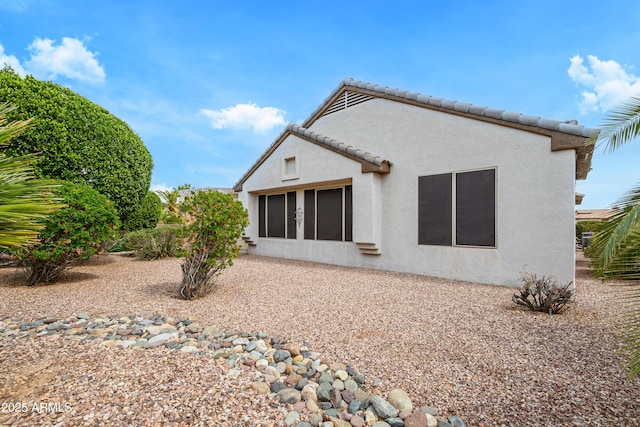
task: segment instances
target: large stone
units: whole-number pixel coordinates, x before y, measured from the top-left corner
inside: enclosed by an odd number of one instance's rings
[[[387,398],[388,402],[392,404],[399,412],[406,411],[413,411],[413,405],[409,397],[406,392],[401,389],[392,389],[388,394]]]
[[[276,350],[273,356],[275,363],[282,362],[291,356],[291,354],[286,350]]]
[[[286,377],[285,381],[284,381],[287,385],[292,387],[296,385],[298,381],[302,378],[299,374],[291,374]]]
[[[335,409],[340,409],[347,406],[345,402],[343,400],[340,391],[336,389],[333,389],[331,395],[331,402]]]
[[[315,402],[317,402],[318,398],[316,391],[316,389],[313,385],[309,384],[305,386],[301,389],[301,394],[304,400],[311,400]]]
[[[326,372],[322,372],[318,378],[317,382],[320,384],[327,383],[331,384],[334,382],[334,378],[328,373]]]
[[[427,415],[420,411],[415,411],[408,417],[404,421],[405,427],[427,427]]]
[[[319,401],[326,402],[330,402],[331,398],[331,393],[333,389],[330,383],[321,383],[317,390],[316,389],[317,396]]]
[[[348,412],[351,414],[355,415],[358,411],[360,408],[361,402],[356,399],[354,399],[349,402],[348,403]]]
[[[390,427],[390,425],[384,421],[377,421],[371,425],[373,426],[371,427]]]
[[[316,401],[309,399],[310,400],[306,400],[305,408],[311,413],[319,413],[320,410]]]
[[[397,417],[391,417],[393,418],[388,418],[384,420],[390,427],[404,427],[404,422],[401,418]]]
[[[269,385],[264,382],[259,381],[251,382],[251,386],[253,390],[260,394],[267,394],[271,391]]]
[[[277,394],[278,399],[280,403],[288,403],[293,404],[301,400],[301,395],[299,391],[293,388],[288,387],[279,391]]]
[[[351,418],[350,423],[353,427],[364,427],[365,425],[365,420],[361,417],[357,415],[355,415]]]
[[[448,422],[454,427],[466,427],[466,423],[460,418],[456,416],[453,416],[448,418]]]
[[[344,381],[344,385],[345,389],[355,393],[355,392],[358,388],[358,384],[353,380],[351,379],[347,379],[349,380]]]
[[[293,412],[288,413],[284,420],[284,423],[288,426],[290,426],[297,422],[300,418],[300,414],[296,411],[291,411]]]
[[[237,346],[239,345],[244,346],[248,345],[249,341],[248,338],[240,337],[242,338],[238,338],[232,341],[232,345]]]
[[[370,408],[367,408],[364,414],[365,420],[368,426],[370,426],[374,424],[378,419],[377,415],[372,407],[368,407]]]
[[[395,417],[398,415],[398,410],[390,403],[386,400],[379,396],[376,395],[371,398],[371,402],[377,414],[380,418],[385,419]]]
[[[437,427],[440,425],[440,421],[434,416],[430,414],[426,413],[427,423],[427,427]]]
[[[339,418],[330,416],[332,417],[328,417],[335,427],[352,427],[350,423]]]
[[[355,391],[354,392],[354,398],[362,402],[363,402],[370,399],[370,393],[367,392],[360,388],[359,388]]]
[[[345,381],[348,379],[348,374],[345,370],[339,369],[340,370],[336,370],[333,377],[339,379],[344,382]]]
[[[322,416],[316,413],[312,413],[309,417],[309,423],[314,427],[318,427],[322,421]]]
[[[178,334],[170,333],[161,333],[149,339],[145,346],[145,348],[152,348],[157,347],[164,344],[170,339],[174,338]]]

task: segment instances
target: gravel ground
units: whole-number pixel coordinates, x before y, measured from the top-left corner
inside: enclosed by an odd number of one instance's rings
[[[397,387],[404,389],[417,406],[428,405],[437,408],[442,416],[459,415],[471,426],[564,426],[640,426],[639,380],[628,382],[620,367],[615,325],[619,315],[618,286],[588,278],[584,259],[578,259],[577,302],[566,314],[550,316],[527,311],[510,302],[514,289],[404,274],[244,255],[219,277],[215,292],[195,302],[177,299],[181,262],[174,259],[146,262],[113,255],[70,271],[61,283],[30,288],[15,284],[17,273],[12,269],[0,269],[0,318],[66,317],[80,313],[116,315],[159,313],[177,318],[190,318],[225,329],[256,331],[308,345],[331,362],[349,363],[368,379],[383,378],[383,393]],[[81,343],[71,340],[41,338],[18,341],[0,339],[0,402],[26,403],[30,411],[17,414],[0,413],[0,424],[27,425],[211,425],[242,426],[281,425],[286,409],[270,406],[268,396],[254,394],[248,386],[257,373],[249,367],[238,377],[227,376],[225,365],[191,354],[179,354],[163,348],[135,351]],[[62,412],[33,411],[33,404],[56,402],[64,407]],[[64,413],[65,403],[72,409]]]

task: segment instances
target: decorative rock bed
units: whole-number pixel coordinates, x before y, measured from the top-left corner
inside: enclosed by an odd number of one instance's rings
[[[214,325],[201,325],[192,319],[178,320],[155,314],[116,317],[98,316],[93,318],[83,313],[66,319],[44,318],[32,321],[17,319],[3,319],[0,323],[0,334],[5,339],[22,339],[56,335],[84,341],[98,341],[100,346],[139,349],[148,349],[161,346],[183,353],[194,353],[214,359],[223,359],[231,375],[240,375],[239,364],[256,368],[255,381],[250,385],[256,393],[270,394],[274,401],[270,405],[285,405],[289,411],[284,420],[284,425],[303,427],[466,427],[462,418],[436,419],[437,411],[430,407],[415,408],[409,396],[401,389],[391,390],[384,399],[379,389],[382,381],[377,378],[369,382],[350,366],[338,362],[329,366],[319,353],[311,351],[308,345],[299,345],[258,332],[221,331]]]

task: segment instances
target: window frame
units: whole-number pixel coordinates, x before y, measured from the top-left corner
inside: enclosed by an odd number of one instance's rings
[[[332,242],[353,242],[353,188],[352,184],[346,184],[341,186],[321,187],[317,188],[305,189],[304,194],[304,240],[310,240]],[[318,238],[318,192],[329,190],[341,190],[341,240],[334,239]],[[313,195],[311,201],[309,197],[312,193]]]
[[[290,191],[258,194],[258,238],[280,239],[293,240],[297,239],[297,224],[295,220],[296,198],[296,190]],[[282,222],[283,220],[283,235],[270,235],[269,214],[270,216],[269,199],[276,200],[277,197],[283,197]],[[293,218],[288,217],[293,211]]]
[[[498,185],[498,166],[479,168],[418,176],[417,213],[418,228],[417,239],[419,246],[440,246],[462,248],[497,249],[498,247]],[[493,170],[493,245],[485,245],[463,244],[458,242],[457,218],[458,214],[457,204],[458,192],[457,183],[459,174],[463,174],[477,172],[485,172]],[[450,213],[451,217],[450,244],[425,243],[421,243],[422,228],[421,209],[421,203],[420,178],[429,177],[443,176],[450,175],[451,183],[451,195],[450,193],[451,208]]]

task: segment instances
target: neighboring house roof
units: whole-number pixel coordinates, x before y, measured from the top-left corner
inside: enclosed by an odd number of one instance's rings
[[[608,220],[616,214],[618,210],[612,209],[593,209],[589,210],[576,210],[576,221],[604,221]]]
[[[301,126],[289,125],[233,188],[237,191],[241,191],[242,185],[249,177],[284,140],[291,133],[324,147],[348,156],[363,163],[363,172],[365,163],[377,164],[361,156],[368,154],[374,158],[377,157],[343,144],[338,148],[324,141],[334,141],[329,138],[307,130],[318,118],[376,98],[386,99],[411,105],[513,128],[551,137],[551,151],[556,151],[572,149],[576,151],[576,179],[585,179],[590,170],[594,144],[588,143],[589,137],[596,136],[599,130],[586,128],[571,120],[565,122],[480,106],[387,87],[354,80],[349,78],[342,81],[339,85],[311,115]],[[386,163],[387,171],[377,171],[384,173],[388,172],[389,161]],[[360,157],[354,152],[361,152]]]
[[[298,125],[288,124],[286,128],[268,149],[259,158],[244,175],[234,187],[234,191],[242,191],[242,185],[249,177],[276,149],[289,135],[294,135],[324,148],[329,149],[348,158],[361,163],[363,172],[389,173],[391,163],[387,160],[352,146],[315,132]]]

